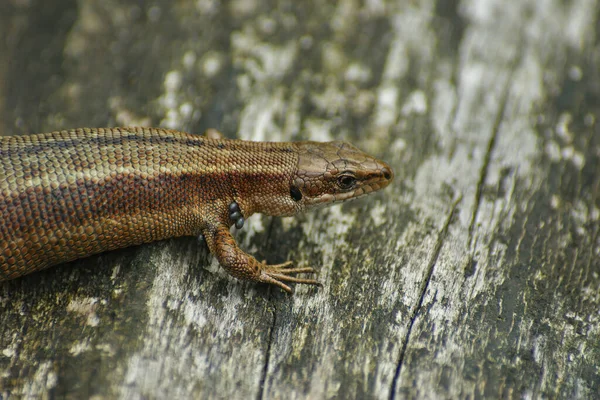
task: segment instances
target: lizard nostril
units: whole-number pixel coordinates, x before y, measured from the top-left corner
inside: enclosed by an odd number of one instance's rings
[[[392,176],[391,169],[387,167],[385,167],[381,170],[383,174],[383,175],[386,180],[390,180]]]

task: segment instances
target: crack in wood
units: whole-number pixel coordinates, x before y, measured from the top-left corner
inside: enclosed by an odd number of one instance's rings
[[[467,242],[469,254],[464,267],[465,271],[465,276],[471,276],[474,272],[474,250],[475,244],[473,244],[475,223],[481,206],[483,189],[488,175],[492,155],[495,148],[501,125],[504,119],[510,91],[511,86],[507,84],[501,98],[499,111],[494,122],[492,130],[492,134],[488,143],[486,151],[480,171],[475,194],[474,205],[468,230],[468,237]],[[518,51],[518,55],[509,70],[507,82],[511,82],[524,53],[524,45]]]
[[[435,246],[433,254],[428,266],[426,275],[420,290],[419,300],[411,315],[410,320],[400,353],[398,362],[391,386],[389,400],[395,400],[395,393],[400,373],[403,365],[407,347],[411,334],[413,326],[416,320],[418,314],[421,309],[428,287],[444,241],[447,235],[448,229],[451,224],[458,205],[462,200],[462,195],[460,193],[456,195],[449,213],[439,234]]]
[[[274,333],[277,321],[277,310],[273,308],[272,315],[272,321],[269,332],[267,347],[265,354],[264,362],[259,383],[257,395],[257,400],[261,400],[264,398],[265,384],[268,373],[271,351],[272,345],[274,341]],[[271,217],[267,230],[267,237],[265,245],[265,249],[270,249],[272,233],[274,229],[275,219]],[[272,301],[273,295],[272,287],[269,284],[269,301]]]
[[[264,397],[265,388],[265,384],[268,373],[271,351],[272,346],[274,339],[274,333],[277,321],[277,310],[272,310],[272,322],[269,333],[269,338],[267,343],[267,347],[262,371],[259,383],[257,395],[257,400],[262,400]]]

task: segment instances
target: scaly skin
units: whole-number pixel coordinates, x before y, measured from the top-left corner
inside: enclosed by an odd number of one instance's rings
[[[259,261],[239,248],[229,230],[236,221],[240,224],[254,213],[282,216],[292,215],[314,206],[352,199],[387,186],[394,176],[388,165],[343,142],[320,143],[316,142],[270,143],[223,139],[218,131],[210,130],[205,137],[176,131],[150,128],[111,128],[107,129],[79,129],[35,135],[0,137],[0,281],[15,278],[50,266],[102,252],[163,239],[187,235],[204,235],[210,250],[229,274],[241,279],[274,284],[289,292],[290,288],[283,282],[318,284],[316,280],[296,278],[293,274],[315,271],[311,268],[289,268],[290,262],[272,266]],[[233,218],[231,208],[239,211]]]

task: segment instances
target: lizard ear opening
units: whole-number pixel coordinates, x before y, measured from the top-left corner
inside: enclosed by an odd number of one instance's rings
[[[293,200],[297,202],[301,200],[303,196],[300,190],[296,186],[292,185],[290,188],[290,196],[291,196]]]

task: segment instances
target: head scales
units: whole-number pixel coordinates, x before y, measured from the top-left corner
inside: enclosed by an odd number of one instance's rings
[[[302,209],[358,198],[369,193],[385,188],[393,179],[394,173],[388,164],[365,153],[348,143],[341,141],[336,141],[327,143],[307,142],[297,143],[299,150],[299,157],[297,171],[291,183],[291,195]]]

